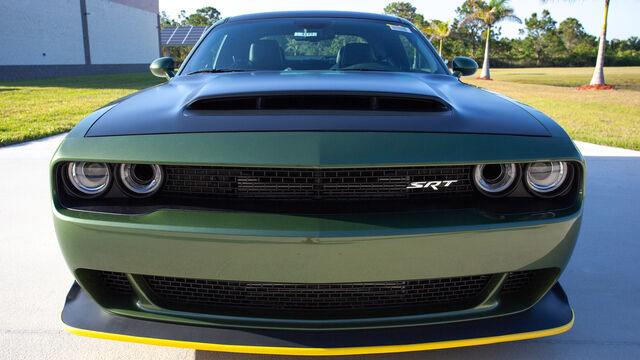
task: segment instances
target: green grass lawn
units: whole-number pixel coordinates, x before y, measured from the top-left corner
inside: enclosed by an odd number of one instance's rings
[[[67,131],[88,114],[94,110],[116,99],[138,90],[163,82],[149,73],[136,73],[132,74],[98,75],[4,82],[0,82],[0,146],[17,143],[40,138]]]
[[[533,68],[511,69],[491,69],[491,75],[494,80],[520,83],[546,85],[572,87],[576,87],[588,84],[590,82],[594,69],[593,67],[577,67],[573,68]],[[611,67],[605,69],[605,80],[608,85],[611,85],[618,89],[627,89],[640,91],[640,67]]]
[[[576,90],[575,86],[588,84],[593,68],[553,68],[499,69],[491,70],[493,81],[479,80],[472,77],[462,78],[465,82],[498,92],[528,104],[542,111],[558,122],[569,134],[574,139],[593,143],[640,150],[640,67],[627,67],[623,68],[605,68],[605,79],[607,83],[617,86],[619,90],[598,91],[594,90],[582,91]]]
[[[492,69],[493,81],[481,81],[472,77],[464,78],[465,82],[499,92],[538,108],[559,122],[574,139],[601,144],[640,150],[640,67],[605,68],[606,82],[615,86],[620,90],[608,91],[578,91],[573,88],[589,82],[593,68],[550,68]],[[111,101],[135,91],[164,82],[148,73],[133,74],[102,75],[5,82],[0,82],[0,146],[36,139],[70,130],[76,123],[93,110]]]

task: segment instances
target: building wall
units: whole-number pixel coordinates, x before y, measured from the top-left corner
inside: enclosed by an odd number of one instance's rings
[[[0,72],[0,80],[103,73],[146,71],[150,62],[159,56],[160,51],[158,31],[158,0],[0,0],[0,65],[6,71]],[[82,2],[86,5],[86,35],[83,29],[83,15],[81,9]],[[85,53],[85,34],[88,39],[88,53]]]
[[[49,1],[27,0],[0,0],[0,36],[1,42],[0,65],[83,64],[85,62],[79,0],[63,0]]]
[[[135,6],[125,5],[126,1],[120,0],[118,2],[105,0],[86,0],[88,29],[91,59],[91,64],[111,64],[126,63],[130,64],[141,63],[148,64],[159,56],[159,50],[157,10],[153,12]],[[130,0],[130,5],[138,5],[136,0]]]

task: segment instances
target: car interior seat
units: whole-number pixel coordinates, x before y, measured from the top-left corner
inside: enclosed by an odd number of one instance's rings
[[[249,60],[253,67],[258,70],[282,70],[284,67],[284,63],[283,52],[276,40],[259,40],[251,43],[249,53]]]
[[[340,48],[336,58],[337,68],[345,68],[356,64],[363,63],[369,63],[374,62],[374,55],[372,47],[368,44],[364,43],[350,43]]]

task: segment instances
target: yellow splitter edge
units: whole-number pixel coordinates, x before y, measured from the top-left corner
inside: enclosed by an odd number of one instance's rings
[[[259,354],[282,355],[323,356],[374,354],[432,350],[498,343],[550,336],[566,332],[573,326],[574,318],[569,323],[557,328],[523,333],[480,338],[456,340],[416,344],[360,347],[330,348],[307,348],[230,345],[204,343],[148,338],[125,335],[105,333],[95,331],[79,329],[63,324],[63,329],[70,333],[82,336],[104,339],[153,345],[211,351]]]
[[[259,354],[323,356],[369,354],[420,351],[488,344],[536,338],[560,334],[570,329],[574,322],[574,314],[561,287],[557,285],[534,307],[524,312],[503,317],[446,324],[377,329],[327,331],[301,330],[245,329],[198,326],[143,320],[116,315],[100,307],[75,283],[70,292],[62,314],[63,329],[73,334],[89,337],[137,343],[212,351]],[[388,344],[389,340],[400,343]],[[359,345],[365,346],[348,346],[348,344]]]

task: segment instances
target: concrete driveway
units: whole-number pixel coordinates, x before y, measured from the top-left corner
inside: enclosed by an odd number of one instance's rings
[[[504,358],[567,359],[640,358],[640,222],[640,152],[578,143],[587,160],[587,200],[581,235],[573,258],[561,280],[576,314],[574,329],[557,336],[532,340],[464,348],[390,355],[355,356],[348,359],[497,359]],[[50,215],[47,164],[53,152],[64,136],[57,136],[46,139],[0,149],[0,358],[7,359],[283,359],[287,357],[216,353],[124,343],[80,337],[62,332],[59,317],[66,293],[73,280],[58,249]]]

